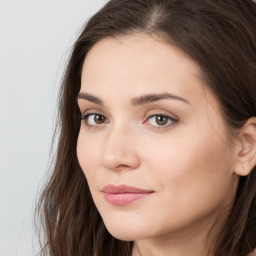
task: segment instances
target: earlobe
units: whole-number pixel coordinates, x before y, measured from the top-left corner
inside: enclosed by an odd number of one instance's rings
[[[239,136],[239,148],[237,152],[236,158],[235,169],[234,171],[237,175],[242,176],[247,176],[256,165],[256,117],[251,117],[253,118],[248,119],[241,129]]]

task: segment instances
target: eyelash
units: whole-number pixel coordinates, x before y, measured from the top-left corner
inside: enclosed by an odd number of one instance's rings
[[[168,115],[161,113],[157,113],[155,114],[148,114],[146,118],[146,121],[143,122],[143,124],[150,125],[148,122],[151,118],[162,117],[167,118],[169,124],[160,126],[162,125],[156,126],[158,125],[152,125],[154,129],[167,129],[167,128],[175,126],[178,123],[179,119],[177,118],[172,117]],[[84,121],[85,125],[89,128],[91,128],[98,129],[101,124],[96,125],[92,125],[88,123],[88,121],[89,117],[98,115],[99,116],[105,118],[105,120],[103,124],[110,123],[108,122],[110,121],[106,122],[107,118],[103,115],[99,113],[90,113],[81,117],[81,121]]]

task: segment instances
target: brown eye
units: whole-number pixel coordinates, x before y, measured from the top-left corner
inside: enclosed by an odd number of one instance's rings
[[[158,115],[156,116],[155,117],[155,121],[159,126],[163,126],[167,124],[169,120],[169,118],[163,115]]]
[[[94,113],[90,114],[88,114],[81,118],[83,121],[84,119],[85,124],[89,127],[98,127],[96,126],[101,125],[107,122],[107,118],[104,116],[100,114]]]
[[[98,124],[101,124],[105,122],[106,118],[104,116],[97,114],[95,115],[94,116],[94,122]]]
[[[178,123],[179,120],[168,115],[162,114],[156,114],[154,115],[149,115],[147,120],[146,120],[145,124],[150,125],[155,128],[161,128],[165,129],[169,127],[173,126]]]

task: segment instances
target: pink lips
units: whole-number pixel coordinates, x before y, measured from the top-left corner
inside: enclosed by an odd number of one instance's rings
[[[140,189],[135,187],[124,185],[117,186],[111,185],[106,185],[102,190],[104,193],[105,199],[111,204],[115,206],[122,206],[130,203],[134,201],[145,197],[153,193],[154,191]]]

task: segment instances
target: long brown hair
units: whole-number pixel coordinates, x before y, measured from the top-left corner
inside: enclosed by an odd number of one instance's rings
[[[230,128],[230,134],[235,136],[235,131],[239,128],[251,117],[256,116],[256,4],[250,0],[123,0],[111,0],[88,21],[74,45],[65,73],[59,96],[59,131],[57,152],[51,169],[51,173],[41,194],[37,207],[37,221],[41,223],[44,238],[40,255],[61,256],[69,255],[80,256],[131,256],[133,243],[119,240],[113,237],[108,233],[91,197],[87,182],[78,162],[76,154],[76,146],[80,125],[79,111],[76,99],[80,89],[81,71],[83,63],[87,53],[96,42],[107,37],[117,37],[138,32],[159,36],[169,43],[174,44],[193,60],[201,67],[207,85],[217,98],[222,108],[222,115]],[[250,175],[240,178],[237,194],[233,207],[215,246],[215,256],[221,256],[246,255],[256,247],[256,171],[255,166]]]

